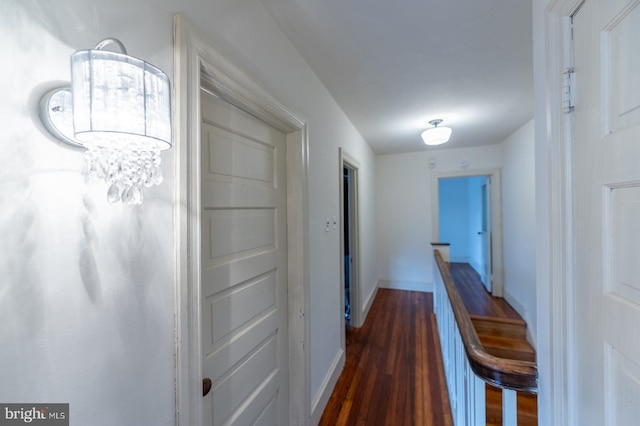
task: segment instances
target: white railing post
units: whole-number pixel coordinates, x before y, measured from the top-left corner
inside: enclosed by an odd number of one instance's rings
[[[446,288],[438,267],[437,262],[434,262],[434,311],[436,316],[446,383],[448,391],[454,426],[484,426],[486,422],[486,386],[484,381],[475,375],[467,358],[462,338]],[[517,426],[517,392],[507,389],[502,390],[503,426]],[[441,247],[433,247],[439,250]]]
[[[502,389],[503,426],[517,426],[517,395],[516,391],[511,390],[507,389]]]
[[[486,415],[484,382],[474,374],[468,362],[461,336],[444,283],[436,265],[436,271],[434,275],[434,310],[436,315],[446,381],[454,424],[458,426],[484,426]]]

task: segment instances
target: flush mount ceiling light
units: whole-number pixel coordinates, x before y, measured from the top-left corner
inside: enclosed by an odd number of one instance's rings
[[[425,144],[430,145],[439,145],[447,142],[451,135],[452,129],[448,127],[438,127],[438,125],[442,123],[443,119],[437,119],[429,121],[429,122],[433,127],[426,130],[422,132],[421,136]]]
[[[110,203],[140,204],[142,200],[142,188],[160,184],[162,180],[160,151],[171,148],[171,98],[169,77],[158,68],[142,60],[127,55],[124,45],[117,39],[109,38],[99,42],[94,49],[77,51],[71,55],[71,85],[57,88],[45,94],[40,103],[40,117],[47,130],[56,138],[72,146],[85,148],[86,167],[83,173],[88,180],[103,179],[108,185],[107,198]],[[114,44],[121,52],[101,50],[109,44]]]

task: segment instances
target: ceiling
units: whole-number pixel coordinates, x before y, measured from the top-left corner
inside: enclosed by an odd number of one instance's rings
[[[477,146],[499,143],[533,117],[533,106],[531,0],[262,0],[264,5],[355,126],[377,154],[421,151],[435,148],[424,146],[420,134],[432,119],[440,118],[454,130],[450,141],[437,149]]]

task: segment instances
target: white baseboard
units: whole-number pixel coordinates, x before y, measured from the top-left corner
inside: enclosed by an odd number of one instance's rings
[[[514,297],[509,293],[507,289],[503,289],[503,297],[507,302],[523,319],[527,323],[526,333],[526,338],[529,343],[536,349],[536,341],[534,337],[534,330],[535,324],[532,324],[532,320],[528,314],[528,310]]]
[[[469,262],[468,262],[475,271],[482,277],[484,273],[480,264],[473,259],[470,258]]]
[[[385,288],[401,290],[417,291],[426,292],[433,292],[433,282],[421,282],[407,281],[385,280],[379,280],[378,284],[380,288]]]
[[[311,416],[312,424],[318,424],[321,417],[343,369],[345,364],[345,359],[346,355],[344,350],[340,348],[335,357],[328,372],[323,381],[316,395],[312,401],[312,409]]]
[[[526,320],[526,311],[524,306],[514,297],[510,294],[506,288],[503,291],[503,297],[512,308],[514,308],[522,318]]]
[[[450,260],[452,263],[469,263],[471,262],[471,258],[468,256],[452,256],[451,255]]]
[[[379,287],[379,281],[378,281],[368,296],[364,304],[361,314],[362,325],[365,321],[367,317],[376,295]]]

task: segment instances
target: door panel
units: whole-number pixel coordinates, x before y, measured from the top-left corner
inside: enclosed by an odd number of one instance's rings
[[[201,338],[203,374],[213,381],[212,391],[204,399],[203,424],[208,425],[284,425],[288,420],[286,221],[285,150],[285,135],[265,123],[203,90],[201,96],[203,118],[202,127],[202,236]]]
[[[640,272],[638,257],[640,246],[640,129],[637,111],[640,111],[640,55],[637,50],[640,43],[640,18],[638,2],[587,0],[574,17],[574,50],[577,96],[576,100],[573,166],[574,198],[574,247],[575,307],[575,350],[572,354],[576,368],[576,413],[578,424],[591,425],[634,424],[640,414],[640,342],[636,327],[640,322]]]

